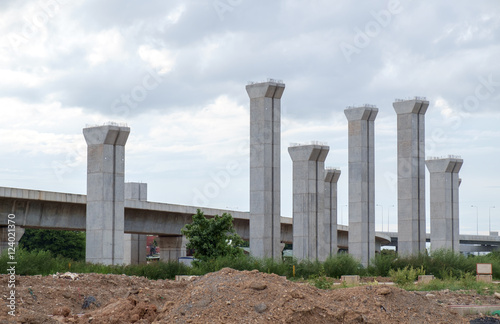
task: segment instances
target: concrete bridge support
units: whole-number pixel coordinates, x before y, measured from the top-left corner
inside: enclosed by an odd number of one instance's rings
[[[123,263],[127,265],[130,264],[141,264],[146,263],[146,258],[147,250],[146,252],[147,239],[147,235],[135,234],[124,234],[124,256]]]
[[[397,115],[398,166],[398,229],[399,233],[398,250],[400,254],[407,255],[416,254],[425,251],[426,236],[425,195],[425,114],[430,102],[416,98],[413,100],[400,100],[392,103]]]
[[[368,266],[369,262],[375,255],[375,168],[374,164],[375,160],[374,143],[374,121],[378,113],[378,109],[370,106],[362,107],[348,108],[344,111],[348,121],[349,189],[349,254],[360,260],[363,266]]]
[[[281,260],[280,241],[280,160],[281,134],[280,130],[281,98],[285,88],[285,84],[272,81],[247,85],[246,90],[250,99],[250,247],[252,255],[259,257],[269,257]]]
[[[442,159],[430,159],[425,162],[430,173],[430,208],[431,230],[430,237],[432,250],[443,249],[450,249],[457,253],[460,253],[459,232],[459,178],[458,174],[463,164],[463,159],[450,157]]]
[[[124,250],[124,191],[125,147],[131,128],[112,125],[83,128],[83,133],[88,146],[87,181],[86,232],[86,262],[101,263],[107,265],[123,264]]]
[[[161,261],[178,260],[179,257],[186,257],[186,247],[187,241],[184,236],[159,236],[160,259]]]
[[[13,242],[15,243],[14,247],[16,248],[16,253],[19,241],[22,237],[25,231],[25,229],[16,224],[15,229],[14,231],[10,230],[10,232],[8,226],[4,227],[0,227],[0,256],[3,252],[7,253],[9,247],[11,247],[8,242]],[[9,237],[15,239],[12,241],[9,240]],[[9,233],[13,233],[16,235],[14,236],[11,234],[9,236]],[[7,215],[4,216],[7,217]]]
[[[325,169],[325,191],[324,195],[325,207],[325,229],[327,232],[325,236],[327,245],[329,246],[328,250],[330,255],[336,255],[338,250],[337,233],[337,217],[338,213],[337,202],[337,183],[341,174],[341,170],[335,169]]]
[[[329,146],[312,144],[314,145],[301,145],[289,147],[288,150],[293,162],[293,256],[300,260],[304,259],[325,261],[330,253],[330,222],[329,215],[325,215],[325,208],[324,195],[325,187],[324,162],[329,151]]]
[[[146,256],[147,252],[146,248],[147,242],[147,235],[141,234],[124,234],[124,264],[137,264],[146,263]],[[125,183],[125,199],[130,200],[147,201],[147,183]]]

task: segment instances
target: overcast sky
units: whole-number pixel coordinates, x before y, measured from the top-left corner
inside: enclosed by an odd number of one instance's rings
[[[291,160],[286,149],[290,143],[314,141],[326,142],[331,146],[325,165],[339,167],[343,170],[339,183],[339,222],[347,225],[347,121],[343,111],[348,106],[372,104],[379,108],[376,124],[376,202],[377,230],[389,220],[391,230],[396,230],[396,115],[392,106],[393,99],[425,96],[430,102],[426,118],[427,156],[459,155],[465,160],[460,176],[463,180],[460,190],[460,233],[476,233],[476,205],[479,216],[479,233],[487,234],[490,211],[492,231],[500,231],[500,7],[497,0],[390,1],[204,0],[179,1],[81,0],[1,0],[0,8],[0,186],[86,194],[86,145],[81,128],[110,121],[128,123],[132,130],[126,148],[126,181],[147,182],[149,201],[249,210],[249,100],[244,87],[250,81],[263,81],[270,77],[282,80],[287,85],[282,100],[282,216],[292,216]]]

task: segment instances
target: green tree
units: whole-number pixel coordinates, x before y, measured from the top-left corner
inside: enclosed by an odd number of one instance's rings
[[[24,234],[20,240],[18,245],[29,251],[49,251],[54,255],[59,255],[76,260],[85,260],[85,232],[79,231],[48,230],[46,229],[26,229]]]
[[[180,232],[188,238],[189,242],[186,246],[189,249],[195,249],[194,257],[203,261],[214,259],[220,256],[234,256],[243,255],[243,250],[239,246],[243,244],[243,240],[235,231],[233,225],[233,217],[229,214],[225,213],[220,216],[216,215],[212,218],[206,218],[201,210],[197,209],[197,214],[193,215],[192,224],[186,224]]]

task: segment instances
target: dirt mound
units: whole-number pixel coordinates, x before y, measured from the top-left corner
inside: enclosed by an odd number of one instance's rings
[[[218,272],[209,274],[195,281],[188,286],[182,298],[162,310],[154,323],[205,323],[209,319],[214,322],[229,323],[426,323],[468,323],[456,314],[419,295],[389,286],[368,286],[327,291],[314,288],[306,284],[295,283],[273,274],[266,274],[255,271],[237,271],[230,269],[224,269]]]
[[[479,295],[474,292],[408,292],[391,286],[371,284],[358,287],[329,290],[319,290],[306,283],[293,282],[279,276],[252,271],[237,271],[230,269],[224,269],[188,282],[176,282],[168,280],[150,280],[140,277],[119,275],[81,274],[74,278],[70,276],[19,276],[16,285],[16,319],[10,317],[5,310],[0,313],[0,323],[174,323],[389,323],[468,323],[467,319],[451,312],[446,306],[450,304],[498,304],[494,296]],[[3,306],[7,301],[7,275],[0,275],[0,281]],[[469,316],[469,320],[477,318]]]

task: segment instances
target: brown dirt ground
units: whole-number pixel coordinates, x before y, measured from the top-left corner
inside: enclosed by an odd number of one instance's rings
[[[291,282],[280,276],[252,271],[238,271],[230,269],[223,269],[188,282],[178,282],[167,280],[149,280],[145,278],[120,275],[80,274],[77,280],[48,276],[18,277],[16,286],[17,300],[15,320],[7,314],[7,275],[0,275],[0,292],[3,300],[0,313],[0,323],[154,323],[395,323],[467,323],[478,316],[463,317],[449,310],[446,305],[473,305],[500,304],[494,296],[477,295],[471,292],[408,292],[392,286],[380,284],[330,290],[320,290],[305,283]],[[93,296],[101,306],[92,305],[87,309],[81,309],[85,296]],[[31,289],[35,297],[30,294]]]

